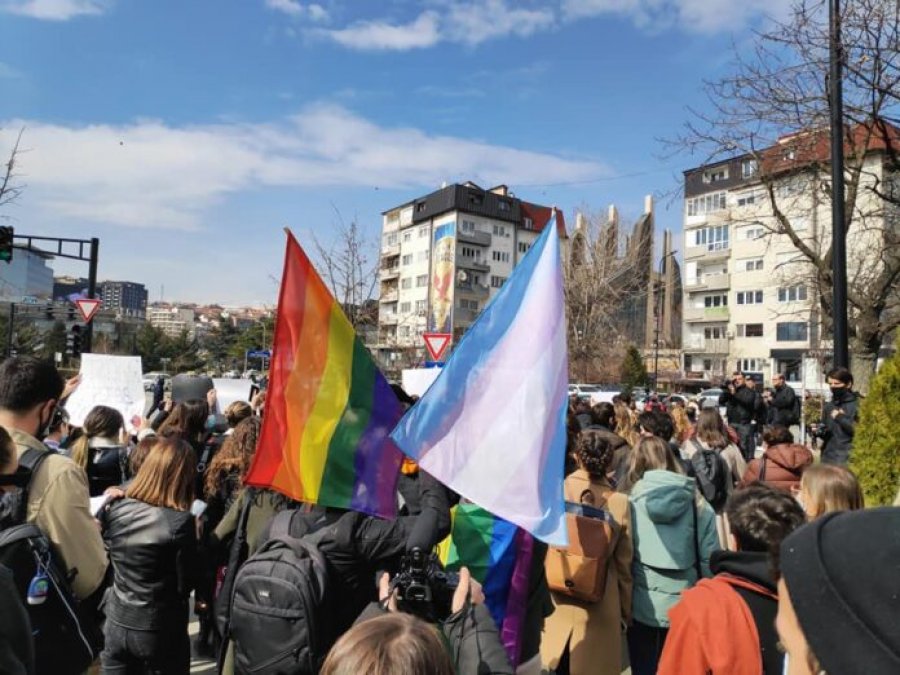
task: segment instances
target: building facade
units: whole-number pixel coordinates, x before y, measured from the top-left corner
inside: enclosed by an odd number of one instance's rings
[[[52,297],[54,282],[52,269],[48,264],[48,260],[53,256],[30,250],[16,249],[10,264],[0,264],[0,299],[13,302],[32,302],[40,300],[45,300]]]
[[[385,365],[410,366],[425,359],[423,334],[427,332],[450,333],[455,342],[461,337],[505,281],[550,220],[553,209],[519,200],[503,185],[487,190],[470,183],[446,186],[430,194],[384,212],[379,275],[379,301],[377,341],[374,349]],[[566,237],[563,213],[557,212],[557,228],[561,237]]]
[[[146,316],[148,297],[148,292],[144,284],[126,281],[104,281],[99,286],[99,293],[104,307],[111,310],[124,317],[142,318]]]
[[[195,309],[169,306],[151,306],[147,311],[147,319],[151,325],[162,330],[168,337],[177,337],[185,331],[192,340],[195,335]]]
[[[815,270],[798,248],[803,245],[819,255],[831,245],[831,202],[820,196],[829,189],[828,167],[823,165],[822,155],[827,159],[827,139],[818,134],[788,136],[754,156],[742,156],[684,171],[684,268],[683,367],[686,380],[718,382],[738,369],[767,384],[774,373],[783,373],[789,383],[798,388],[823,389],[823,371],[830,359],[831,343],[821,320]],[[885,180],[884,153],[873,151],[867,154],[852,228],[847,236],[848,270],[860,274],[876,265],[886,214],[884,203],[865,187]]]

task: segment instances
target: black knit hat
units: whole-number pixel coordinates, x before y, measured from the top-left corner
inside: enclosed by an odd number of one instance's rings
[[[897,675],[900,671],[900,508],[879,508],[859,511],[828,514],[792,533],[781,543],[781,570],[800,624],[812,651],[828,674],[861,673],[868,675]]]

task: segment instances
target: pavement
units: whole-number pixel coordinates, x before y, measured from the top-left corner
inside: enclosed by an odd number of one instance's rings
[[[204,656],[197,655],[194,645],[194,640],[199,632],[199,622],[192,610],[189,626],[189,634],[191,641],[191,656],[190,673],[200,675],[215,675],[216,671],[216,664],[215,660]],[[190,605],[193,605],[193,601],[191,601]]]

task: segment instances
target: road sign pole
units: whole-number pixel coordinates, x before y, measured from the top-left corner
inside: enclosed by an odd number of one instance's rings
[[[6,353],[7,358],[12,356],[15,316],[16,307],[15,303],[10,303],[8,322]]]
[[[88,298],[92,299],[96,298],[96,292],[99,252],[99,239],[95,237],[90,240],[90,254],[88,284]],[[92,351],[93,326],[92,321],[87,321],[85,328],[82,350],[89,353]]]

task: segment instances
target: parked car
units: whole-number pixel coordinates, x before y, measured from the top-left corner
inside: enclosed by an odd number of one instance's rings
[[[724,390],[720,388],[712,388],[701,391],[696,398],[697,402],[701,409],[710,408],[719,408],[719,398],[724,392]]]
[[[146,392],[149,392],[153,391],[157,380],[160,376],[164,378],[164,389],[168,391],[171,389],[171,376],[165,373],[155,372],[149,372],[144,374],[142,379],[143,383],[143,387]]]
[[[612,399],[619,394],[619,390],[615,388],[604,387],[599,385],[585,384],[576,383],[569,385],[569,395],[589,400],[592,405],[602,402],[612,402]]]

